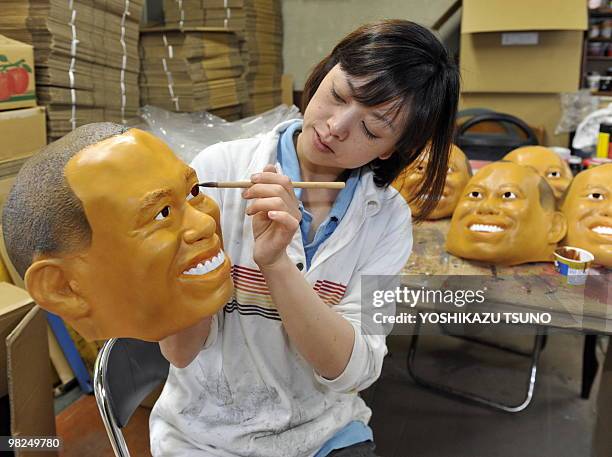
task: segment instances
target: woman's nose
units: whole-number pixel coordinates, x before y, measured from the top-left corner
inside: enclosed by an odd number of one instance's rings
[[[342,113],[338,113],[328,119],[328,127],[331,135],[336,138],[340,141],[344,141],[348,136],[349,129],[348,126],[348,116]]]

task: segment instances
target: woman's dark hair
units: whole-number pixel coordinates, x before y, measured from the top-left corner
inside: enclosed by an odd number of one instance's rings
[[[367,81],[356,88],[352,96],[359,102],[367,106],[377,106],[384,103],[393,102],[388,114],[396,115],[404,110],[406,114],[405,127],[396,145],[394,154],[386,160],[375,159],[370,165],[373,169],[375,184],[381,187],[389,185],[405,167],[414,162],[429,144],[430,148],[428,164],[422,184],[411,200],[419,202],[421,210],[417,220],[424,220],[437,204],[442,194],[446,177],[459,94],[459,73],[456,65],[443,44],[427,29],[413,22],[402,20],[386,20],[362,26],[344,38],[313,70],[304,87],[302,106],[303,112],[327,74],[337,63],[348,76]]]

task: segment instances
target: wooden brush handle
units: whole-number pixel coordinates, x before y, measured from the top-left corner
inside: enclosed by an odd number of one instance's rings
[[[294,188],[302,188],[325,189],[342,189],[346,186],[344,182],[293,182],[292,184]],[[254,184],[249,181],[223,181],[221,182],[201,183],[205,187],[230,188],[249,188]]]

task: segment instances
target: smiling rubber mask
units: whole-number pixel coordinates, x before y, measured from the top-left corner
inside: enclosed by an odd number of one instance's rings
[[[592,253],[595,257],[595,263],[612,269],[612,163],[591,168],[580,173],[575,177],[563,201],[561,208],[567,218],[568,224],[567,236],[564,241],[565,245],[580,247]]]
[[[573,177],[570,169],[567,163],[557,154],[553,151],[545,147],[539,146],[525,146],[514,150],[508,153],[503,159],[519,164],[533,167],[549,184],[552,188],[556,199],[560,199],[569,185]]]
[[[443,195],[434,210],[428,215],[427,220],[433,220],[446,218],[451,216],[462,194],[463,189],[469,180],[472,174],[471,168],[467,158],[461,149],[452,144]],[[427,150],[418,161],[404,169],[392,184],[402,195],[409,204],[414,217],[419,214],[419,202],[414,200],[414,196],[423,181],[429,160],[429,154]]]
[[[56,259],[48,255],[36,259],[26,273],[26,283],[52,291],[52,300],[47,306],[66,320],[88,340],[115,337],[129,337],[155,341],[188,327],[217,312],[231,296],[230,262],[223,252],[219,208],[213,200],[199,192],[198,181],[194,171],[175,156],[164,143],[149,133],[132,128],[124,134],[112,137],[83,149],[70,159],[64,169],[65,178],[82,205],[91,230],[91,244],[81,251]],[[44,261],[55,261],[62,268],[36,274],[32,271]],[[54,284],[59,274],[65,278],[65,298],[58,302]]]
[[[471,178],[464,190],[453,215],[446,242],[446,250],[455,256],[500,265],[510,265],[553,260],[553,251],[566,232],[566,224],[564,216],[555,209],[555,200],[551,188],[532,168],[522,166],[509,162],[496,162],[484,167]]]

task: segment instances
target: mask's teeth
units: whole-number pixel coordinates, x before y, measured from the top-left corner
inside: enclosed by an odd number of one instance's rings
[[[191,275],[204,275],[217,269],[224,263],[225,257],[221,250],[216,256],[211,259],[207,260],[203,263],[199,263],[197,266],[190,269],[182,273],[190,276]]]
[[[469,227],[470,231],[485,232],[500,232],[504,229],[500,227],[495,225],[475,224],[474,224]]]
[[[604,226],[597,226],[591,229],[593,231],[599,234],[608,235],[612,235],[612,227]]]

